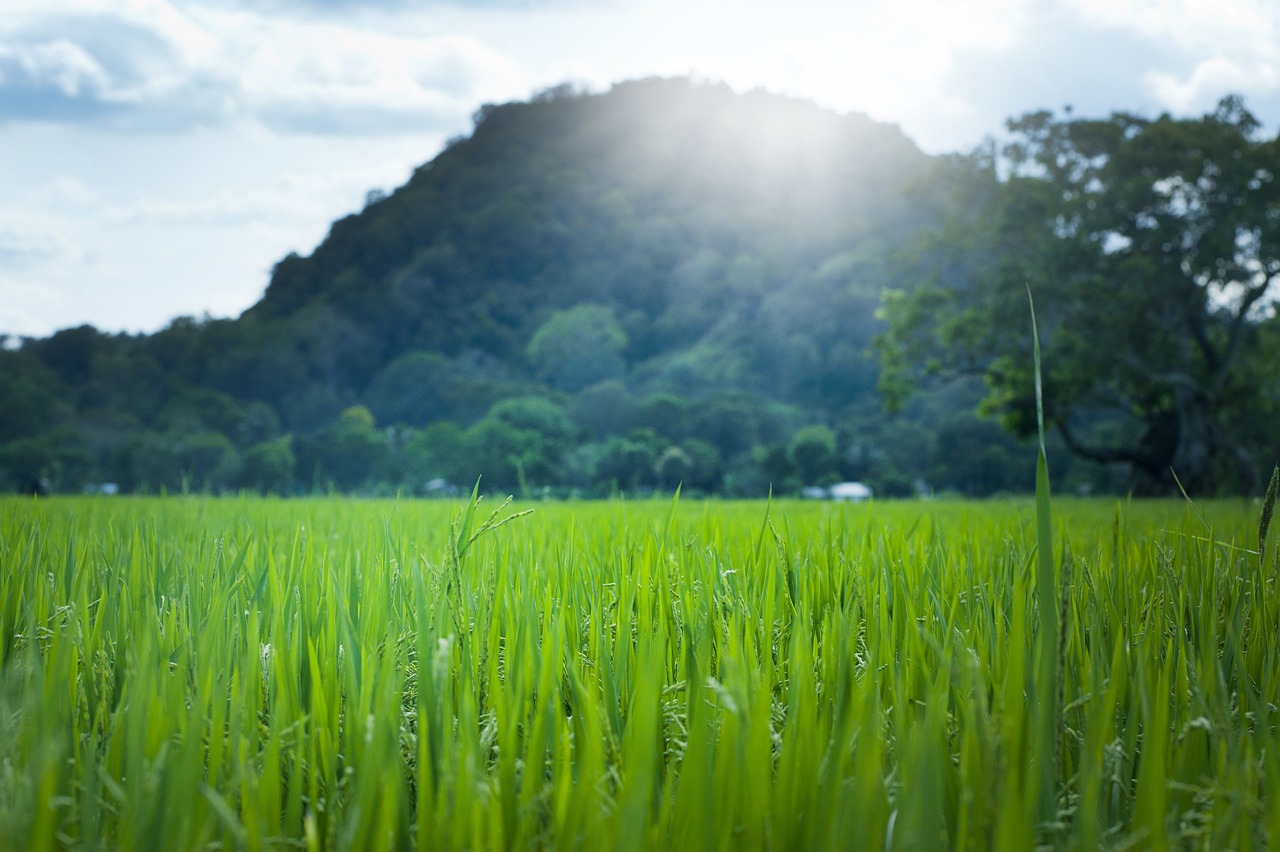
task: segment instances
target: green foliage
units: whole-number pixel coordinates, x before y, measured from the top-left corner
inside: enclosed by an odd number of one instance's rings
[[[677,446],[668,446],[658,457],[654,464],[654,473],[657,483],[660,488],[673,491],[683,483],[693,470],[693,461],[685,451]]]
[[[612,308],[593,304],[579,304],[570,309],[553,313],[536,331],[527,346],[526,353],[538,376],[553,387],[571,392],[623,375],[626,368],[621,355],[627,345],[627,336],[618,323]]]
[[[74,492],[81,490],[90,480],[93,468],[93,457],[76,434],[59,429],[31,437],[21,438],[0,446],[0,487],[13,491],[28,490],[38,486],[55,491]]]
[[[749,481],[754,446],[782,442],[804,422],[830,422],[869,387],[862,350],[875,323],[872,302],[885,281],[885,258],[916,226],[915,204],[900,192],[928,161],[899,131],[861,116],[838,116],[803,103],[679,80],[647,80],[594,96],[564,91],[528,102],[486,106],[477,113],[475,131],[420,168],[406,185],[337,222],[311,257],[287,256],[275,266],[264,299],[236,320],[179,318],[153,336],[108,335],[81,326],[0,354],[0,445],[63,427],[81,437],[95,475],[128,489],[244,487],[294,491],[407,489],[414,493],[439,476],[461,484],[486,471],[485,487],[514,489],[523,483],[607,492],[614,486],[649,489],[660,482],[654,464],[668,450],[688,456],[697,491],[721,487],[723,466]],[[287,431],[294,436],[295,480],[287,489],[232,470],[183,476],[183,436],[218,432],[242,455]],[[519,422],[490,413],[501,401],[537,395],[565,408],[576,428]],[[451,457],[416,436],[438,424],[454,424],[467,440],[449,438]],[[366,407],[383,433],[342,417],[356,405]],[[648,429],[654,440],[623,437]]]
[[[686,493],[714,493],[720,491],[722,483],[723,459],[719,450],[710,442],[697,438],[688,438],[679,445],[689,462],[689,468],[683,479]]]
[[[1024,436],[1033,430],[1029,339],[1021,333],[1021,289],[1033,278],[1042,307],[1051,471],[1060,490],[1120,491],[1132,485],[1118,469],[1070,461],[1068,447],[1084,458],[1121,459],[1117,449],[1139,449],[1152,470],[1208,458],[1204,481],[1250,491],[1244,458],[1275,460],[1280,448],[1272,422],[1280,404],[1273,373],[1280,346],[1279,320],[1262,318],[1260,295],[1240,322],[1232,319],[1262,285],[1240,277],[1271,257],[1271,218],[1249,235],[1274,181],[1245,179],[1272,150],[1235,101],[1201,122],[1120,118],[1097,122],[1031,116],[1015,124],[1009,152],[944,161],[941,177],[897,129],[785,99],[678,80],[647,80],[591,95],[568,91],[479,110],[474,134],[449,146],[400,188],[337,222],[311,256],[281,259],[262,301],[236,320],[180,317],[155,335],[110,335],[82,326],[0,353],[0,489],[21,489],[33,475],[64,491],[114,481],[124,489],[318,491],[441,493],[484,477],[482,489],[570,496],[643,493],[681,480],[687,493],[790,494],[813,482],[858,478],[885,496],[929,491],[980,496],[1031,489],[1034,479],[1018,441],[970,415],[978,405]],[[1195,275],[1182,281],[1162,245],[1182,226],[1205,239],[1172,252]],[[929,369],[970,379],[941,391],[909,395]],[[1219,169],[1217,194],[1191,180],[1194,149]],[[831,440],[794,442],[810,424],[824,424]],[[1239,258],[1221,254],[1231,228],[1241,237]],[[922,229],[938,233],[922,250],[912,250]],[[1172,190],[1201,206],[1180,213]],[[884,342],[880,364],[868,347],[878,334]],[[277,440],[292,434],[290,466]],[[897,408],[882,412],[876,385]],[[1160,280],[1159,288],[1115,283]]]
[[[616,436],[604,441],[596,469],[596,476],[614,488],[632,492],[653,486],[656,466],[661,449],[660,438],[650,430],[638,429],[623,437]]]
[[[1059,665],[1060,623],[1059,602],[1066,599],[1055,570],[1051,493],[1046,451],[1041,351],[1032,295],[1027,291],[1033,344],[1033,367],[1038,445],[1035,489],[1036,543],[1035,599],[1038,612],[1036,646],[1035,692],[1032,701],[1036,730],[1036,752],[1041,756],[1037,773],[1038,811],[1040,821],[1055,819],[1057,806],[1056,783],[1062,730],[1059,723],[1059,706],[1061,699]]]
[[[465,457],[464,442],[464,430],[455,423],[448,421],[438,421],[421,430],[410,430],[403,438],[395,464],[398,469],[396,484],[410,494],[423,495],[428,482],[439,479],[452,483],[466,482],[473,472]]]
[[[33,436],[52,427],[64,414],[58,398],[59,382],[51,371],[28,353],[0,350],[0,400],[4,407],[4,416],[0,418],[0,442]]]
[[[1142,489],[1171,489],[1175,474],[1193,490],[1254,489],[1259,459],[1250,457],[1249,426],[1270,405],[1266,383],[1253,381],[1262,305],[1271,295],[1280,260],[1280,181],[1273,171],[1280,142],[1264,136],[1238,98],[1228,98],[1202,118],[1149,120],[1121,113],[1099,120],[1034,113],[1012,122],[1007,146],[944,162],[933,182],[947,188],[944,224],[916,258],[914,283],[885,301],[888,329],[882,339],[882,385],[896,400],[922,374],[983,375],[989,390],[983,407],[1021,436],[1036,432],[1034,389],[1025,366],[1031,358],[1031,337],[1019,332],[1018,309],[1029,282],[1040,305],[1042,342],[1046,350],[1045,417],[1071,451],[1091,461],[1129,465]]]
[[[59,331],[46,339],[29,342],[24,349],[37,358],[63,382],[70,385],[83,384],[91,378],[95,370],[95,361],[110,351],[114,345],[111,338],[89,325]]]
[[[486,507],[478,492],[461,501],[69,498],[0,500],[0,834],[13,848],[203,849],[207,848],[794,849],[1268,848],[1280,829],[1280,746],[1272,703],[1280,688],[1277,584],[1255,564],[1256,509],[1236,501],[1198,504],[1202,519],[1174,502],[1053,501],[1054,543],[1070,554],[1075,581],[1063,588],[1059,694],[1052,699],[1065,735],[1048,744],[1034,732],[1037,506],[1030,498],[986,504],[876,502],[875,507],[772,503],[639,501]],[[1038,817],[1041,794],[1053,811]]]
[[[380,422],[410,424],[418,427],[448,414],[445,399],[449,382],[450,366],[449,359],[438,353],[413,351],[396,357],[383,367],[372,381],[365,395],[369,407]]]
[[[339,416],[338,422],[341,427],[354,429],[373,430],[376,424],[375,418],[368,408],[363,405],[354,405],[343,410]]]
[[[290,434],[250,446],[242,455],[240,471],[236,481],[237,487],[256,491],[263,494],[287,495],[292,492],[295,477],[296,461],[292,446],[293,438]]]
[[[822,425],[809,425],[799,430],[792,438],[787,448],[788,459],[797,474],[805,484],[823,484],[835,477],[837,465],[836,436],[830,428]]]
[[[523,429],[537,432],[554,442],[566,442],[572,437],[575,431],[573,424],[562,407],[548,399],[536,396],[506,399],[496,403],[489,411],[488,418],[500,421],[518,429]]]
[[[383,480],[387,475],[392,453],[387,434],[375,428],[372,415],[364,406],[353,406],[342,412],[338,419],[322,429],[294,439],[299,477],[311,476],[310,487],[323,492],[332,488],[349,491],[361,488]]]
[[[524,490],[533,485],[540,486],[554,484],[559,463],[574,432],[572,423],[562,408],[550,401],[539,397],[523,397],[497,402],[482,420],[467,429],[462,437],[461,456],[456,468],[463,474],[458,482],[483,478],[487,487],[507,491]]]
[[[668,440],[679,440],[689,433],[691,408],[689,401],[682,397],[672,393],[661,392],[647,396],[638,403],[635,413],[635,424],[637,428],[647,429]]]
[[[616,380],[608,380],[587,388],[575,394],[570,404],[570,410],[573,420],[583,430],[597,438],[624,433],[637,422],[636,401],[623,382]]]
[[[201,430],[192,432],[171,431],[137,436],[125,449],[127,460],[124,479],[126,487],[152,493],[163,491],[171,493],[186,493],[190,491],[218,492],[231,486],[237,478],[240,462],[236,449],[222,433]]]

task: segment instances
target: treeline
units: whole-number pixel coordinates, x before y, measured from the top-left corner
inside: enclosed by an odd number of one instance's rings
[[[888,497],[929,491],[984,495],[1030,488],[1029,450],[974,410],[988,390],[979,369],[884,412],[885,376],[899,383],[906,372],[899,361],[884,369],[886,324],[880,315],[884,292],[923,292],[916,281],[920,259],[942,256],[921,240],[950,221],[954,183],[894,127],[773,96],[678,80],[645,80],[586,96],[561,87],[526,102],[482,107],[470,137],[456,140],[392,194],[371,193],[365,210],[337,222],[311,257],[287,256],[276,266],[262,300],[237,319],[179,319],[153,335],[110,335],[83,326],[0,350],[0,488],[75,491],[111,482],[122,491],[437,493],[444,482],[465,488],[482,475],[488,488],[512,492],[597,495],[683,487],[695,493],[758,496],[856,478]],[[1122,467],[1077,463],[1062,444],[1051,447],[1056,483],[1067,490],[1116,490],[1127,482]]]
[[[198,335],[226,320],[201,324],[184,321],[157,335],[132,337],[78,327],[0,354],[0,391],[10,403],[0,436],[0,472],[5,490],[85,491],[109,483],[122,492],[223,493],[241,490],[288,495],[332,492],[428,496],[445,494],[482,476],[486,488],[528,496],[600,496],[670,491],[680,484],[686,493],[743,496],[797,493],[801,487],[853,479],[869,483],[879,495],[905,496],[933,489],[980,495],[1022,490],[1030,484],[1026,449],[998,428],[970,413],[976,390],[937,395],[894,418],[870,408],[825,422],[803,408],[734,390],[689,399],[666,391],[637,395],[618,377],[595,382],[572,393],[511,379],[477,417],[456,420],[434,416],[436,404],[476,410],[451,395],[473,396],[480,385],[463,375],[438,390],[417,373],[399,389],[385,376],[358,402],[312,429],[289,429],[272,405],[176,381],[176,365],[157,360],[178,333]],[[383,371],[391,377],[439,366],[430,355],[411,355]]]

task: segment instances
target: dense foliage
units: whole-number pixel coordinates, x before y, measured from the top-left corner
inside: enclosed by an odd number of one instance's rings
[[[1034,515],[1030,502],[904,502],[855,507],[807,503],[552,503],[485,533],[488,511],[439,501],[87,498],[0,500],[0,837],[20,849],[867,849],[1268,849],[1280,839],[1280,601],[1274,545],[1258,558],[1255,510],[1239,503],[1199,506],[1206,520],[1175,502],[1060,502],[1054,526],[1061,583],[1058,689],[1047,688],[1036,658],[1045,623],[1033,593]],[[1032,704],[1047,691],[1058,722],[1037,735]]]
[[[989,391],[984,406],[1021,435],[1036,429],[1025,317],[1028,289],[1034,291],[1045,347],[1045,413],[1069,449],[1084,458],[1130,466],[1141,488],[1169,492],[1178,483],[1197,491],[1257,491],[1260,470],[1269,470],[1280,452],[1272,422],[1280,399],[1280,347],[1273,304],[1280,290],[1280,138],[1265,135],[1238,98],[1227,98],[1211,113],[1198,118],[1153,120],[1121,113],[1102,120],[1036,113],[1011,122],[1005,145],[949,161],[933,185],[944,188],[946,214],[928,249],[916,255],[914,275],[888,303],[885,385],[900,390],[915,383],[921,367],[940,374],[981,374]]]
[[[262,299],[237,320],[179,318],[154,335],[127,336],[74,327],[0,351],[0,490],[79,491],[105,482],[124,492],[437,493],[473,483],[519,495],[642,493],[683,484],[687,492],[763,497],[854,478],[884,496],[936,491],[980,495],[1031,489],[1031,472],[1016,450],[1030,423],[1030,347],[1024,288],[1031,282],[1041,306],[1054,480],[1067,491],[1172,488],[1172,468],[1193,491],[1249,490],[1280,450],[1270,419],[1280,398],[1271,287],[1277,264],[1274,152],[1237,100],[1202,121],[1023,118],[1004,152],[935,161],[925,156],[895,128],[784,98],[680,80],[642,80],[593,96],[558,88],[526,102],[482,107],[471,136],[455,141],[393,193],[370,193],[367,209],[338,221],[313,255],[280,260]],[[929,365],[961,379],[886,413],[880,391],[898,400]],[[1012,432],[976,413],[982,399]]]
[[[281,260],[261,301],[237,320],[178,319],[157,334],[125,337],[77,327],[0,353],[0,487],[74,491],[108,481],[125,491],[428,492],[443,480],[466,488],[482,473],[487,487],[519,493],[633,493],[685,483],[685,490],[756,496],[851,478],[867,480],[882,494],[907,494],[920,487],[984,494],[1030,487],[1027,465],[1015,463],[1015,441],[971,413],[979,391],[972,385],[920,400],[898,418],[887,418],[874,391],[879,369],[870,347],[882,290],[895,280],[893,257],[935,213],[908,189],[930,163],[897,129],[772,96],[670,79],[621,84],[602,96],[555,90],[528,102],[483,107],[470,137],[456,141],[390,195],[371,194],[366,210],[338,221],[312,256]]]

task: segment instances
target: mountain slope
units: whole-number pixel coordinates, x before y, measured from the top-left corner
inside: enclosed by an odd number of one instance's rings
[[[451,356],[478,350],[520,371],[522,350],[551,312],[586,301],[612,307],[627,334],[626,363],[658,374],[673,354],[701,344],[715,352],[730,346],[748,374],[774,353],[750,351],[740,338],[808,333],[809,329],[756,327],[750,315],[775,297],[825,269],[883,261],[885,244],[900,242],[913,213],[901,190],[927,161],[895,128],[762,94],[739,97],[723,86],[699,86],[683,80],[654,80],[620,85],[606,95],[580,96],[560,92],[534,101],[481,109],[473,136],[451,146],[395,193],[336,225],[310,258],[288,257],[278,265],[263,299],[245,317],[270,326],[293,321],[324,331],[325,344],[297,342],[312,363],[304,384],[329,380],[359,394],[382,365],[404,350],[436,351]],[[815,342],[821,350],[856,335],[858,316]],[[252,393],[282,403],[265,387]],[[342,362],[336,374],[324,361]]]

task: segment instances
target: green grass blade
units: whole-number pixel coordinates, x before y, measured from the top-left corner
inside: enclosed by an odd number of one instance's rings
[[[1041,353],[1032,295],[1028,287],[1028,298],[1033,338],[1034,376],[1039,446],[1036,465],[1035,498],[1037,561],[1035,594],[1039,618],[1037,635],[1038,651],[1036,670],[1035,714],[1038,722],[1037,743],[1040,819],[1052,819],[1055,810],[1057,749],[1059,744],[1057,701],[1059,693],[1058,677],[1059,609],[1060,596],[1055,580],[1050,486],[1046,452]]]

